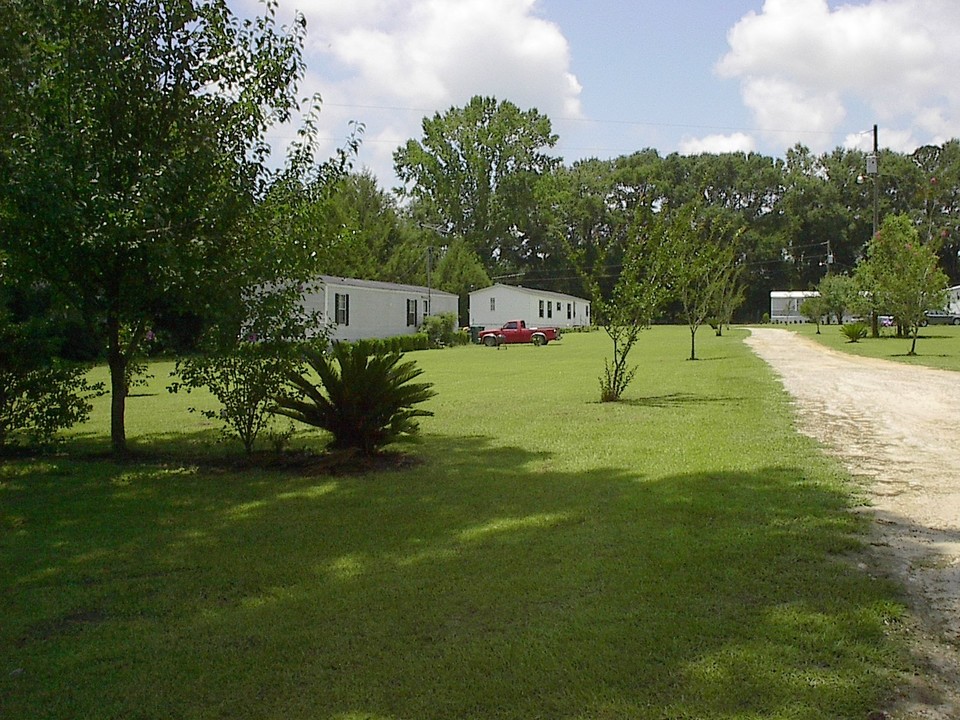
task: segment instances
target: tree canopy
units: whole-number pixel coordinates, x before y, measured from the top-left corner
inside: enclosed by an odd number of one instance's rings
[[[303,70],[301,55],[304,27],[301,17],[287,30],[275,26],[275,3],[268,3],[263,17],[242,21],[233,16],[225,0],[19,0],[10,6],[22,31],[5,50],[18,60],[11,72],[0,74],[0,107],[5,127],[0,188],[1,240],[18,277],[48,284],[63,303],[78,307],[105,341],[111,374],[113,447],[120,453],[126,448],[124,419],[126,366],[161,309],[172,301],[208,312],[255,279],[251,258],[264,258],[256,243],[254,207],[271,186],[265,130],[274,122],[287,120],[296,104],[296,83]]]
[[[476,96],[466,105],[423,120],[422,140],[411,139],[394,153],[395,169],[404,186],[402,192],[420,202],[428,216],[452,235],[463,238],[489,269],[498,265],[509,266],[525,255],[527,236],[533,232],[528,222],[533,205],[535,180],[556,166],[557,160],[546,153],[557,141],[549,119],[535,109],[523,111],[511,102]]]

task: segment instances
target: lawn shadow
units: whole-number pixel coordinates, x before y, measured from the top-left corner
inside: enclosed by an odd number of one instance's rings
[[[0,691],[13,715],[25,708],[43,716],[53,696],[82,714],[180,716],[213,704],[230,717],[596,717],[691,717],[808,715],[822,717],[863,717],[863,697],[879,697],[888,682],[885,631],[888,591],[839,558],[857,547],[858,520],[846,512],[847,496],[806,480],[803,469],[790,467],[647,478],[615,466],[574,473],[550,469],[551,453],[494,444],[487,437],[430,436],[423,441],[424,465],[395,473],[332,478],[257,472],[212,476],[192,467],[127,466],[62,459],[22,465],[14,481],[0,485],[5,507],[22,520],[0,549],[11,591],[0,596],[5,622],[0,639],[15,644],[24,675],[0,678]],[[123,662],[89,663],[90,654]]]
[[[619,404],[636,407],[669,408],[714,403],[736,403],[741,399],[730,396],[711,396],[680,392],[664,395],[620,399]]]

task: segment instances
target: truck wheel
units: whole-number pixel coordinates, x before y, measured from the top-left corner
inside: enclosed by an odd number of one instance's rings
[[[960,318],[955,318],[952,320],[952,324],[956,326],[959,325],[960,325]]]
[[[495,347],[498,345],[497,338],[492,335],[488,335],[483,338],[483,344],[488,347]]]
[[[541,334],[534,334],[532,337],[532,343],[536,346],[546,345],[547,341],[545,335]]]

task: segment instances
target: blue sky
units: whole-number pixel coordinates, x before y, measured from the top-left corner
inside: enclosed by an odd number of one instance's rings
[[[465,104],[474,94],[488,95],[548,114],[560,139],[554,151],[568,163],[584,157],[614,157],[652,146],[664,154],[753,150],[778,157],[799,141],[817,152],[840,146],[870,148],[873,123],[880,125],[880,145],[902,151],[960,136],[960,86],[955,76],[960,64],[960,2],[953,0],[432,0],[279,0],[282,21],[298,9],[308,20],[304,93],[320,92],[324,100],[320,123],[329,154],[344,139],[350,120],[364,122],[366,130],[358,164],[373,170],[386,188],[394,184],[391,154],[407,138],[419,138],[422,117]],[[257,0],[229,0],[244,15],[257,9]],[[274,145],[282,146],[293,134],[289,128],[274,132]]]

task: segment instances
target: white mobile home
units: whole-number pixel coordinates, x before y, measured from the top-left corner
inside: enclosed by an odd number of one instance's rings
[[[325,275],[319,277],[316,291],[305,294],[303,301],[306,311],[319,310],[325,321],[330,323],[332,340],[352,340],[390,337],[415,333],[426,316],[447,313],[458,314],[458,296],[426,287],[338,277]]]
[[[950,313],[960,314],[960,285],[947,288],[947,297],[948,297],[946,309]]]
[[[800,307],[807,298],[820,296],[818,291],[770,291],[770,322],[775,323],[802,323],[810,320],[800,312]]]
[[[510,285],[496,284],[489,287],[469,293],[469,308],[470,326],[488,329],[500,327],[509,320],[520,319],[533,326],[579,327],[591,325],[591,308],[589,300],[565,294]]]

